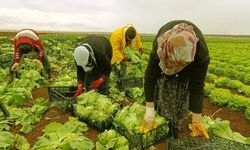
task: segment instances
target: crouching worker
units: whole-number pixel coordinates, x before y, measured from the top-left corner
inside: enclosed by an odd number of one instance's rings
[[[128,24],[118,28],[111,34],[110,39],[111,44],[113,49],[113,56],[111,62],[113,65],[113,69],[117,77],[123,77],[126,73],[126,62],[127,64],[130,60],[124,54],[126,47],[134,48],[136,44],[140,54],[142,54],[144,53],[144,49],[142,45],[141,38],[141,37],[132,24]],[[120,64],[120,68],[119,66]]]
[[[112,48],[112,47],[108,39],[103,36],[93,35],[88,35],[83,41],[81,45],[75,48],[74,53],[74,57],[77,68],[77,72],[78,86],[77,90],[73,97],[74,99],[79,95],[83,93],[84,89],[84,87],[87,91],[93,89],[102,94],[103,94],[107,95],[109,90],[108,87],[108,80],[111,70]]]
[[[207,132],[201,123],[202,114],[205,79],[210,60],[209,53],[206,42],[200,29],[191,22],[183,20],[175,20],[177,21],[172,21],[161,27],[153,43],[153,47],[145,74],[145,81],[144,86],[146,102],[146,113],[144,119],[144,124],[147,128],[152,129],[155,121],[154,109],[155,109],[170,122],[174,137],[178,137],[178,133],[181,121],[187,112],[188,108],[192,113],[192,136],[204,136],[208,138]]]
[[[50,79],[51,68],[50,70],[50,64],[46,55],[44,52],[44,47],[42,42],[37,32],[31,29],[24,29],[20,31],[19,31],[15,37],[14,40],[14,56],[13,60],[14,62],[10,70],[10,75],[7,80],[11,82],[12,80],[13,82],[13,77],[14,71],[16,71],[19,69],[20,65],[21,58],[23,54],[27,54],[33,52],[33,51],[37,52],[37,59],[34,60],[34,63],[37,63],[40,67],[41,69],[44,68]]]

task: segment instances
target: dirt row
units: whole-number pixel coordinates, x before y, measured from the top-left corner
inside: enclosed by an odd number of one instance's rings
[[[203,114],[209,116],[213,116],[211,117],[216,118],[218,117],[224,120],[228,120],[232,123],[230,123],[232,130],[241,133],[243,136],[250,137],[250,123],[246,118],[244,112],[233,112],[228,109],[223,107],[219,107],[214,105],[209,102],[208,98],[204,97],[203,108]],[[72,114],[68,112],[66,113],[61,111],[55,107],[50,107],[45,113],[40,121],[36,124],[35,124],[33,129],[30,133],[26,134],[20,134],[23,135],[27,139],[31,146],[32,147],[35,143],[37,140],[37,138],[43,134],[43,130],[45,126],[54,121],[58,122],[63,123],[67,122],[69,117],[73,115]],[[191,122],[191,117],[186,117],[183,121],[181,128],[180,135],[180,137],[190,136],[190,131],[188,128],[188,124],[192,123]],[[43,87],[38,89],[33,90],[33,98],[44,97],[42,98],[48,99],[48,94],[47,87]],[[92,128],[90,128],[85,134],[85,136],[93,140],[96,140],[98,135],[100,132]],[[166,146],[166,142],[163,142],[155,146],[156,149],[164,149]],[[13,126],[10,130],[14,133],[18,133],[18,132],[20,128],[19,126]],[[27,103],[32,106],[32,100],[31,100]]]

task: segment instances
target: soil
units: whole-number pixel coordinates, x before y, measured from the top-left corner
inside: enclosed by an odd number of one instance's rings
[[[32,90],[32,97],[33,98],[29,99],[28,100],[24,106],[26,107],[30,107],[34,105],[34,100],[38,98],[44,98],[46,101],[48,98],[48,90],[47,86],[42,86],[38,88]]]
[[[242,135],[246,137],[250,137],[250,121],[247,120],[244,112],[234,112],[227,108],[223,107],[219,107],[212,104],[208,101],[208,98],[205,98],[204,101],[203,110],[205,115],[209,116],[213,116],[213,118],[220,118],[224,120],[228,120],[230,121],[230,125],[233,131],[241,133]]]
[[[222,120],[226,120],[230,121],[230,126],[234,132],[238,132],[242,134],[242,135],[246,137],[250,137],[250,121],[247,120],[244,112],[236,112],[230,111],[230,109],[224,107],[220,107],[213,105],[215,104],[210,103],[208,98],[206,97],[205,96],[203,103],[203,115],[210,116],[215,119],[216,118],[221,118]],[[186,137],[190,136],[191,132],[188,127],[188,126],[191,122],[191,116],[186,116],[183,120],[180,131],[180,137]],[[164,141],[154,147],[157,150],[159,150],[166,149],[167,145],[168,144]]]
[[[207,116],[210,116],[215,119],[216,118],[221,118],[222,120],[226,120],[230,121],[230,127],[231,127],[233,131],[241,133],[242,135],[246,137],[250,137],[250,122],[246,119],[245,114],[244,112],[234,112],[229,109],[225,107],[219,107],[214,105],[210,103],[207,97],[205,97],[203,103],[203,114]],[[188,136],[190,135],[190,131],[188,128],[188,124],[192,123],[191,122],[191,117],[186,117],[183,121],[181,129],[181,136]]]
[[[54,122],[54,121],[59,122],[63,124],[69,121],[69,117],[73,116],[68,112],[64,112],[60,111],[57,107],[50,107],[43,116],[39,123],[37,123],[34,127],[32,131],[27,134],[23,134],[23,136],[27,139],[30,144],[31,148],[36,142],[38,137],[42,136],[43,134],[43,130],[49,123]],[[92,128],[90,128],[83,134],[87,137],[95,141],[96,140],[99,133],[100,133],[99,131]],[[20,127],[16,128],[18,129],[17,132],[20,128]]]
[[[233,112],[228,109],[229,108],[219,107],[214,105],[209,102],[208,98],[205,97],[204,100],[203,114],[209,116],[213,116],[211,117],[216,118],[218,117],[224,120],[229,120],[230,122],[231,128],[235,131],[241,133],[243,136],[250,137],[250,123],[246,118],[244,112]],[[23,135],[28,141],[30,143],[31,147],[34,145],[37,140],[37,138],[43,134],[43,130],[45,126],[54,121],[59,121],[57,122],[63,123],[67,122],[69,117],[71,116],[71,113],[67,113],[61,112],[58,108],[54,107],[50,107],[45,113],[39,123],[35,124],[33,129],[30,133],[26,134],[24,134],[18,133],[20,126],[14,126],[10,129],[13,133],[17,133]],[[182,123],[180,133],[180,137],[185,137],[190,136],[190,131],[188,128],[188,124],[192,123],[191,122],[191,117],[189,116],[184,119]],[[42,97],[46,99],[48,98],[48,91],[46,86],[43,86],[42,88],[36,89],[32,91],[33,98]],[[88,128],[90,129],[84,135],[94,141],[98,138],[97,137],[100,132],[92,128]],[[164,141],[159,144],[158,144],[153,147],[150,148],[159,150],[166,149],[167,146],[166,141]],[[31,99],[28,103],[29,105],[33,105],[32,100]]]
[[[20,126],[13,126],[11,129],[11,130],[13,133],[17,133],[25,137],[30,144],[31,147],[33,147],[33,146],[37,140],[38,137],[42,136],[43,132],[43,129],[50,123],[54,121],[55,121],[59,122],[63,124],[68,121],[68,119],[71,115],[72,114],[68,113],[61,112],[58,108],[54,107],[50,107],[45,113],[39,122],[33,126],[33,130],[27,134],[19,133]]]
[[[30,147],[33,147],[39,137],[43,135],[43,129],[50,123],[54,121],[59,122],[63,124],[67,122],[68,122],[69,117],[71,117],[72,116],[70,112],[64,112],[60,111],[57,107],[50,107],[44,114],[40,121],[38,123],[33,126],[33,130],[27,134],[22,133],[18,133],[21,128],[21,126],[17,125],[16,126],[12,126],[10,130],[11,130],[12,133],[17,133],[25,137],[30,144]],[[35,89],[32,91],[32,95],[33,99],[31,99],[29,99],[25,106],[28,107],[33,105],[34,103],[33,98],[34,99],[41,97],[45,99],[48,99],[48,90],[47,86],[42,86],[42,87]],[[92,128],[90,128],[83,134],[87,137],[93,140],[96,140],[98,135],[100,132],[99,131]]]

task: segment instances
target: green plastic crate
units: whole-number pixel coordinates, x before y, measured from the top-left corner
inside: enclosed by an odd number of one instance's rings
[[[62,87],[56,86],[58,87],[50,87],[48,88],[49,94],[49,100],[52,104],[53,105],[57,107],[64,112],[68,111],[72,111],[73,114],[79,118],[79,120],[80,120],[86,123],[90,126],[100,131],[103,131],[107,129],[111,128],[113,119],[114,119],[114,115],[116,112],[113,113],[107,120],[100,122],[95,121],[90,119],[86,117],[78,116],[78,115],[75,110],[76,110],[75,105],[73,102],[72,98],[77,88],[78,87],[68,86]]]
[[[208,139],[203,138],[205,137],[189,137],[177,139],[172,139],[168,141],[168,146],[167,150],[249,150],[250,148],[250,146],[248,145],[237,142],[222,138],[218,137],[219,136],[210,135],[210,138]]]
[[[73,86],[52,86],[48,88],[50,89],[48,90],[55,90],[61,94],[67,97],[73,97],[74,94],[77,89],[77,87]]]
[[[122,135],[124,136],[129,140],[130,144],[130,148],[134,148],[142,150],[142,149],[146,149],[148,147],[152,145],[154,145],[170,137],[169,124],[170,123],[166,123],[162,125],[161,125],[145,134],[140,133],[136,134],[133,135],[129,133],[129,132],[125,127],[121,125],[117,126],[114,126],[114,129]]]
[[[118,81],[118,85],[120,90],[123,90],[127,88],[139,87],[143,87],[143,78],[141,77],[135,78],[137,77],[125,77],[123,78],[119,78]]]
[[[91,119],[87,117],[80,116],[76,113],[75,109],[76,111],[76,107],[74,103],[73,105],[73,111],[74,115],[78,117],[79,119],[80,120],[86,123],[91,127],[96,129],[102,132],[111,128],[112,127],[112,123],[114,119],[114,114],[115,116],[116,111],[111,115],[104,121],[96,121]]]
[[[5,118],[10,116],[9,112],[8,111],[0,99],[0,110],[2,111]]]
[[[53,105],[57,107],[62,111],[64,112],[68,111],[72,111],[72,98],[76,89],[76,87],[68,87],[64,86],[66,87],[48,87],[49,96],[49,100],[52,104]]]

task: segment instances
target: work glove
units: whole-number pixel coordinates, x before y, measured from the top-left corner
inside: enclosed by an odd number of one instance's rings
[[[20,65],[19,63],[14,63],[11,68],[12,71],[17,71],[19,69]]]
[[[100,77],[100,78],[92,82],[94,83],[91,84],[91,88],[95,89],[95,90],[99,88],[103,82],[107,81],[107,77],[103,75]]]
[[[144,52],[144,48],[139,48],[139,53],[142,55]]]
[[[204,130],[204,126],[203,128],[200,122],[201,120],[201,114],[193,113],[192,116],[192,136],[204,136],[205,138],[209,138],[209,136],[206,130],[205,128]]]
[[[140,128],[141,132],[146,133],[155,128],[156,128],[156,124],[154,110],[154,103],[152,102],[146,102],[146,112],[144,116],[144,118],[142,124]]]
[[[81,83],[79,83],[76,91],[74,95],[73,96],[73,100],[76,100],[76,97],[82,94],[84,90],[83,89],[83,84]]]
[[[33,61],[37,66],[39,70],[43,69],[43,66],[41,61],[37,59],[34,59]]]

